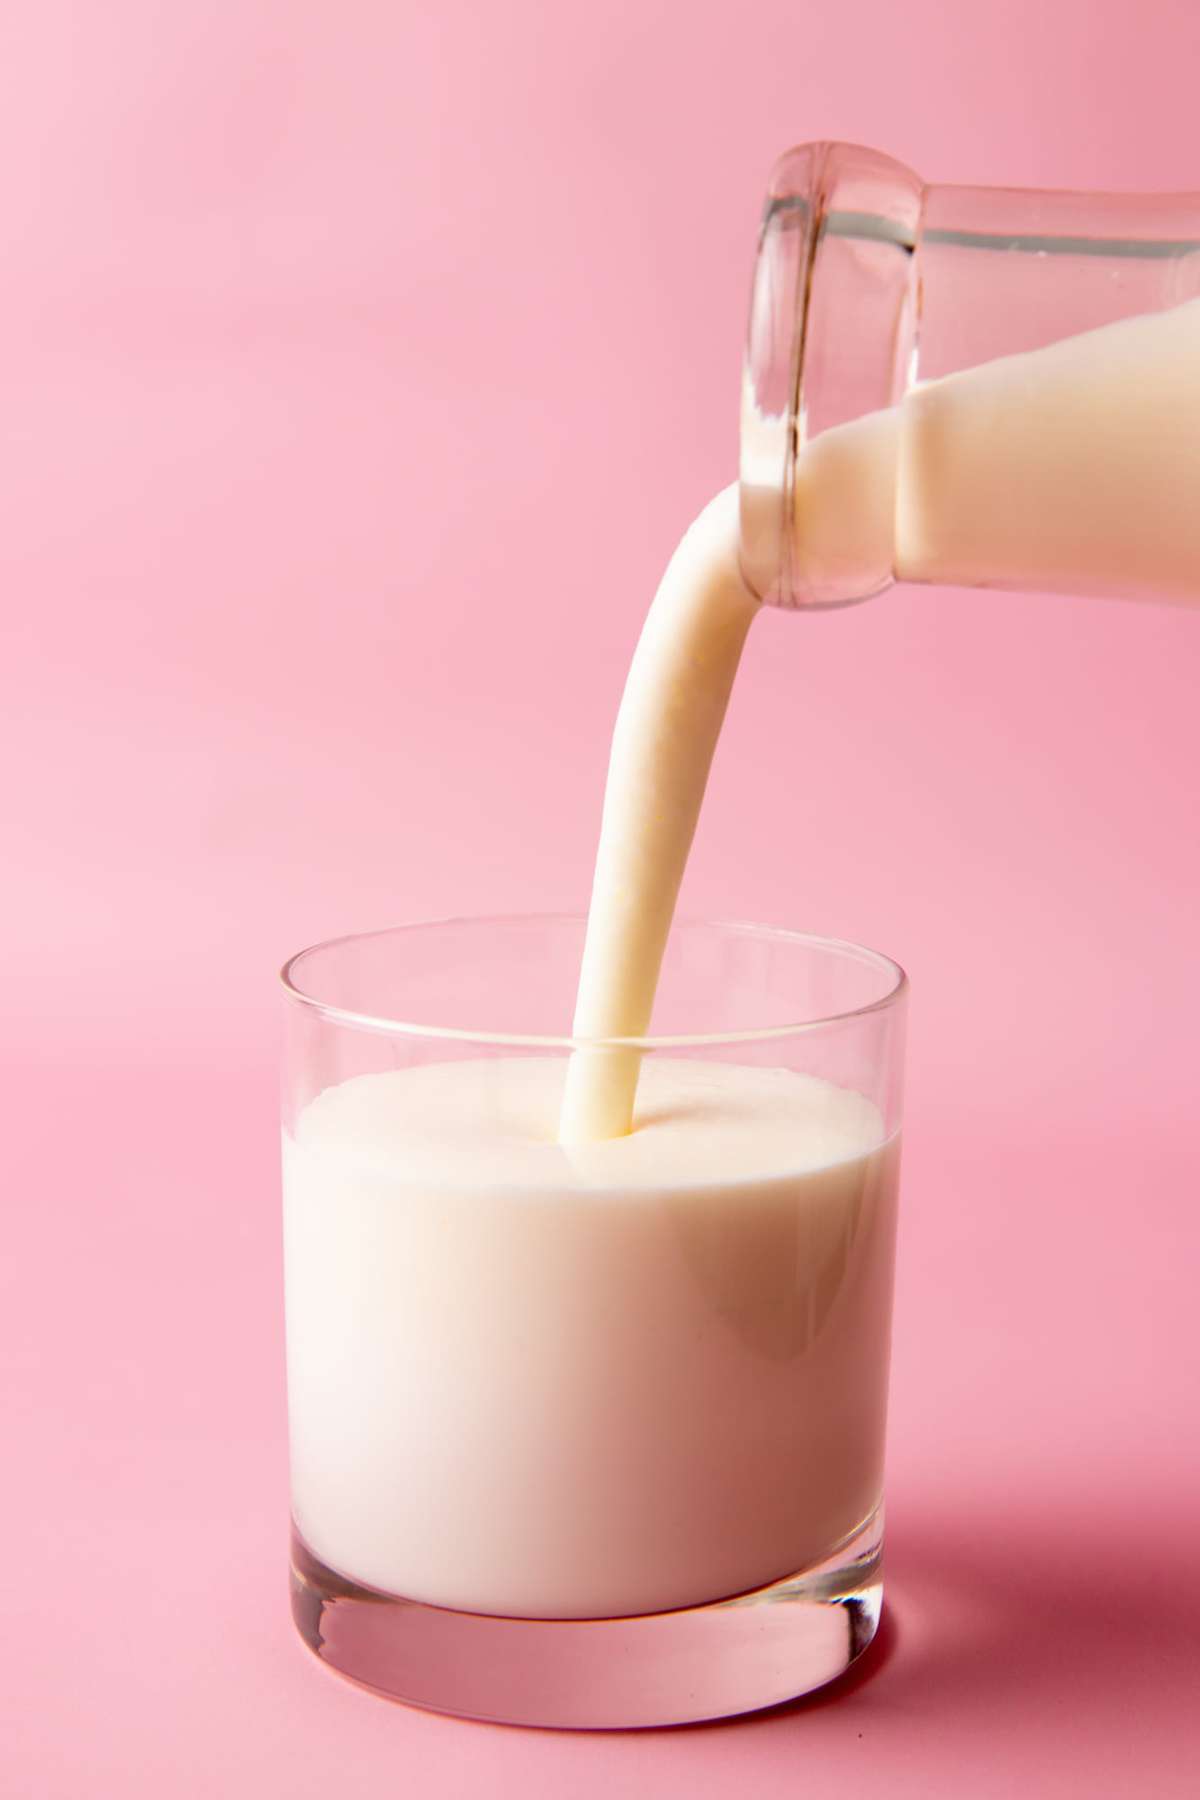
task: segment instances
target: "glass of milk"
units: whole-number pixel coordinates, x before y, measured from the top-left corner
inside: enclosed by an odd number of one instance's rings
[[[755,268],[742,396],[741,555],[743,575],[758,597],[787,606],[841,605],[877,594],[895,580],[1185,599],[1200,598],[1200,536],[1192,523],[1200,475],[1200,194],[1082,193],[929,185],[898,162],[861,146],[817,142],[785,154],[770,181]]]
[[[679,1722],[767,1706],[831,1680],[870,1643],[880,1614],[883,1463],[901,1105],[906,977],[888,958],[847,943],[743,924],[676,923],[667,948],[650,1037],[611,1045],[566,1037],[586,921],[557,916],[452,920],[348,938],[303,951],[285,966],[284,1219],[295,1622],[308,1645],[335,1669],[389,1695],[443,1711],[530,1724],[617,1727]],[[564,1146],[556,1136],[567,1062],[577,1050],[641,1058],[633,1132],[607,1141]]]

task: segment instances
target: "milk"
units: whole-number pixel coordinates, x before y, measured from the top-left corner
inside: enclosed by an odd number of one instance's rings
[[[913,581],[1200,597],[1200,528],[1194,510],[1200,489],[1200,299],[1163,312],[1132,318],[916,387],[900,405],[821,432],[796,457],[789,552],[798,585],[817,594],[895,576]],[[614,733],[574,1023],[576,1037],[639,1037],[650,1027],[658,971],[724,714],[755,604],[740,575],[738,492],[730,487],[712,501],[682,540],[657,592],[631,666]],[[632,1052],[578,1053],[570,1071],[559,1133],[567,1144],[618,1135],[630,1130],[640,1059]],[[752,484],[742,491],[740,529],[750,568],[770,557],[781,502],[772,490]],[[765,464],[779,462],[784,422],[756,416],[743,396],[743,440]]]
[[[513,1057],[437,1064],[350,1079],[311,1100],[284,1141],[286,1281],[293,1504],[298,1527],[316,1556],[353,1581],[443,1607],[539,1618],[602,1617],[686,1607],[764,1584],[826,1558],[870,1517],[880,1500],[898,1149],[873,1106],[859,1095],[790,1071],[650,1057],[643,1066],[632,1135],[568,1149],[554,1142],[565,1068],[562,1059]]]
[[[579,1049],[569,1063],[542,1057],[456,1061],[352,1078],[312,1098],[284,1142],[289,1384],[294,1512],[311,1551],[346,1578],[447,1608],[539,1618],[599,1618],[687,1607],[761,1586],[834,1555],[872,1516],[880,1500],[898,1145],[865,1097],[786,1070],[665,1059],[633,1047]],[[797,457],[792,555],[801,574],[876,569],[913,580],[1200,594],[1200,539],[1190,511],[1200,478],[1200,301],[917,387],[898,407],[821,434]],[[737,491],[729,488],[708,506],[671,560],[634,657],[614,736],[574,1026],[577,1038],[640,1038],[650,1026],[658,971],[739,657],[758,606],[740,576]]]
[[[1124,320],[1021,354],[1001,358],[914,388],[897,407],[821,433],[797,455],[791,552],[801,585],[818,588],[830,575],[853,578],[859,568],[891,568],[899,580],[1094,593],[1142,593],[1184,599],[1200,599],[1200,528],[1195,509],[1200,486],[1200,299],[1164,311]]]
[[[758,609],[739,572],[737,536],[738,492],[735,484],[714,498],[684,536],[655,594],[627,678],[613,737],[573,1030],[575,1037],[638,1037],[649,1027],[659,969],[712,761],[747,632]],[[571,1062],[560,1123],[563,1143],[579,1143],[626,1134],[631,1125],[639,1062],[636,1052],[581,1052]]]

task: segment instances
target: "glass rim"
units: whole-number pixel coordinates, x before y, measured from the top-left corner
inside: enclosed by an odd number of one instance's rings
[[[853,941],[748,921],[679,915],[671,927],[699,928],[827,952],[873,967],[890,978],[890,985],[880,997],[861,1006],[793,1022],[721,1032],[620,1037],[588,1037],[569,1034],[513,1033],[494,1030],[443,1026],[364,1013],[325,1001],[299,985],[297,973],[307,958],[357,942],[418,933],[441,927],[549,925],[586,925],[587,914],[566,911],[454,915],[410,921],[370,931],[348,933],[308,945],[287,959],[277,975],[288,1001],[328,1023],[386,1036],[441,1039],[462,1043],[560,1051],[609,1049],[645,1051],[743,1045],[795,1037],[889,1010],[906,998],[910,980],[902,966],[889,956]]]

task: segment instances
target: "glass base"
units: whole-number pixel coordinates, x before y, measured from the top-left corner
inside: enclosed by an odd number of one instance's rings
[[[869,1645],[877,1630],[881,1600],[882,1507],[834,1555],[821,1563],[746,1594],[679,1611],[615,1619],[546,1621],[472,1614],[409,1601],[354,1584],[319,1561],[293,1530],[291,1610],[301,1637],[324,1663],[362,1685],[413,1705],[459,1716],[530,1726],[614,1729],[688,1723],[765,1708],[819,1688],[841,1674]]]

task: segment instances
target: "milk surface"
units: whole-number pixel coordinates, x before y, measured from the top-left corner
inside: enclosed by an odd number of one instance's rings
[[[672,1609],[747,1590],[819,1561],[852,1535],[880,1501],[898,1148],[863,1097],[791,1071],[652,1057],[643,1062],[633,1134],[573,1148],[555,1142],[565,1062],[539,1057],[454,1062],[354,1078],[317,1096],[284,1139],[286,1288],[293,1503],[298,1526],[314,1553],[346,1577],[441,1607],[528,1617],[600,1617]]]

